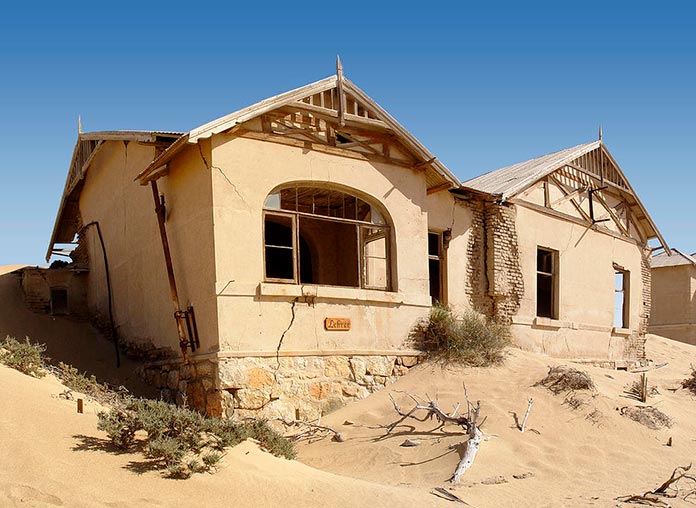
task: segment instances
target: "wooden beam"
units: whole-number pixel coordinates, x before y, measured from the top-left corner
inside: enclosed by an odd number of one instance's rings
[[[383,121],[345,113],[344,118],[345,126],[374,130],[385,133],[393,133],[392,129]],[[287,111],[296,110],[306,112],[323,119],[332,120],[338,123],[339,117],[338,113],[334,110],[322,107],[301,102],[300,101],[284,106],[279,110]]]
[[[549,205],[550,208],[554,208],[558,205],[568,200],[580,195],[583,192],[587,191],[587,187],[580,187],[566,194],[562,197],[556,200]],[[546,198],[548,196],[548,192],[547,194]]]
[[[549,216],[575,223],[586,227],[593,230],[593,231],[613,237],[641,247],[645,245],[632,237],[627,237],[596,224],[594,225],[589,221],[585,221],[574,216],[539,205],[521,200],[516,198],[512,198],[507,201],[513,204],[536,211]]]
[[[561,191],[566,197],[571,193],[567,190],[565,185],[552,175],[547,176],[551,182],[552,181]],[[581,214],[584,219],[592,223],[592,221],[590,217],[575,200],[574,197],[569,197],[570,201],[574,206],[579,213]]]
[[[344,148],[339,145],[335,147],[322,143],[311,143],[311,149],[319,152],[332,154],[348,158],[388,164],[409,169],[413,169],[413,164],[407,161],[389,158],[379,155],[363,153]],[[286,136],[275,134],[268,134],[260,132],[242,129],[238,131],[238,135],[246,138],[277,143],[306,149],[307,142]]]
[[[429,195],[436,193],[441,191],[450,189],[453,186],[448,182],[427,189],[426,194]]]
[[[629,231],[625,228],[620,219],[616,214],[612,208],[610,207],[599,193],[594,193],[592,197],[596,198],[599,203],[606,209],[610,216],[617,225],[622,232],[627,236],[631,236]]]

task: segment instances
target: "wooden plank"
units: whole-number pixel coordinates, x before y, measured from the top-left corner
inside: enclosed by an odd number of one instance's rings
[[[450,189],[452,187],[450,183],[448,182],[427,189],[426,194],[429,195],[436,193],[441,191]]]

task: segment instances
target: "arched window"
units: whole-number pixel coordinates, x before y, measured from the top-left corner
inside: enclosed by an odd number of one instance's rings
[[[277,189],[267,196],[264,206],[264,264],[266,281],[369,288],[391,291],[390,255],[391,245],[391,229],[385,217],[378,207],[347,191],[326,187],[311,186],[306,184],[291,184]]]

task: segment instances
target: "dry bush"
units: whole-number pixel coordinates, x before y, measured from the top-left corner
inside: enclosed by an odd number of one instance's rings
[[[21,342],[12,337],[8,336],[0,342],[0,362],[27,375],[34,377],[43,377],[45,374],[45,359],[43,355],[46,350],[46,345],[35,343],[31,343],[27,336],[24,342]]]
[[[508,326],[495,322],[472,310],[467,310],[460,315],[456,314],[448,307],[436,305],[432,308],[428,318],[414,327],[410,334],[411,342],[415,348],[425,352],[431,358],[442,361],[459,363],[470,366],[487,366],[499,364],[504,360],[504,349],[510,345],[510,331]]]
[[[696,368],[691,364],[691,372],[690,377],[681,382],[682,387],[688,389],[692,394],[696,395]]]
[[[595,384],[587,373],[567,366],[558,366],[554,367],[550,367],[547,376],[535,384],[535,386],[542,386],[550,390],[555,395],[565,392],[580,390],[595,390]]]
[[[621,409],[620,413],[641,424],[653,430],[658,430],[664,427],[670,428],[673,425],[671,419],[665,414],[657,408],[650,406],[644,407],[625,407]]]
[[[641,380],[636,380],[626,389],[626,393],[627,393],[638,400],[643,401],[643,386]],[[659,395],[660,393],[658,389],[655,385],[648,385],[647,392],[645,398],[646,399],[651,396]]]
[[[574,390],[567,393],[564,399],[563,404],[568,406],[571,410],[577,410],[589,405],[589,402],[578,397]]]

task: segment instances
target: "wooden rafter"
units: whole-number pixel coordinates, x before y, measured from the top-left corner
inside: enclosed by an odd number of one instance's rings
[[[631,236],[630,233],[622,223],[618,216],[599,193],[598,191],[593,194],[593,198],[606,209],[610,216],[624,235]]]
[[[569,191],[564,184],[553,175],[548,175],[549,181],[553,182],[561,191],[564,195],[564,196],[568,197],[572,191]],[[592,223],[590,216],[585,212],[573,196],[568,198],[577,210],[587,222]]]
[[[582,193],[587,191],[587,186],[582,186],[571,191],[566,194],[562,197],[554,201],[550,204],[550,208],[554,208],[560,204],[570,199],[574,198]]]

